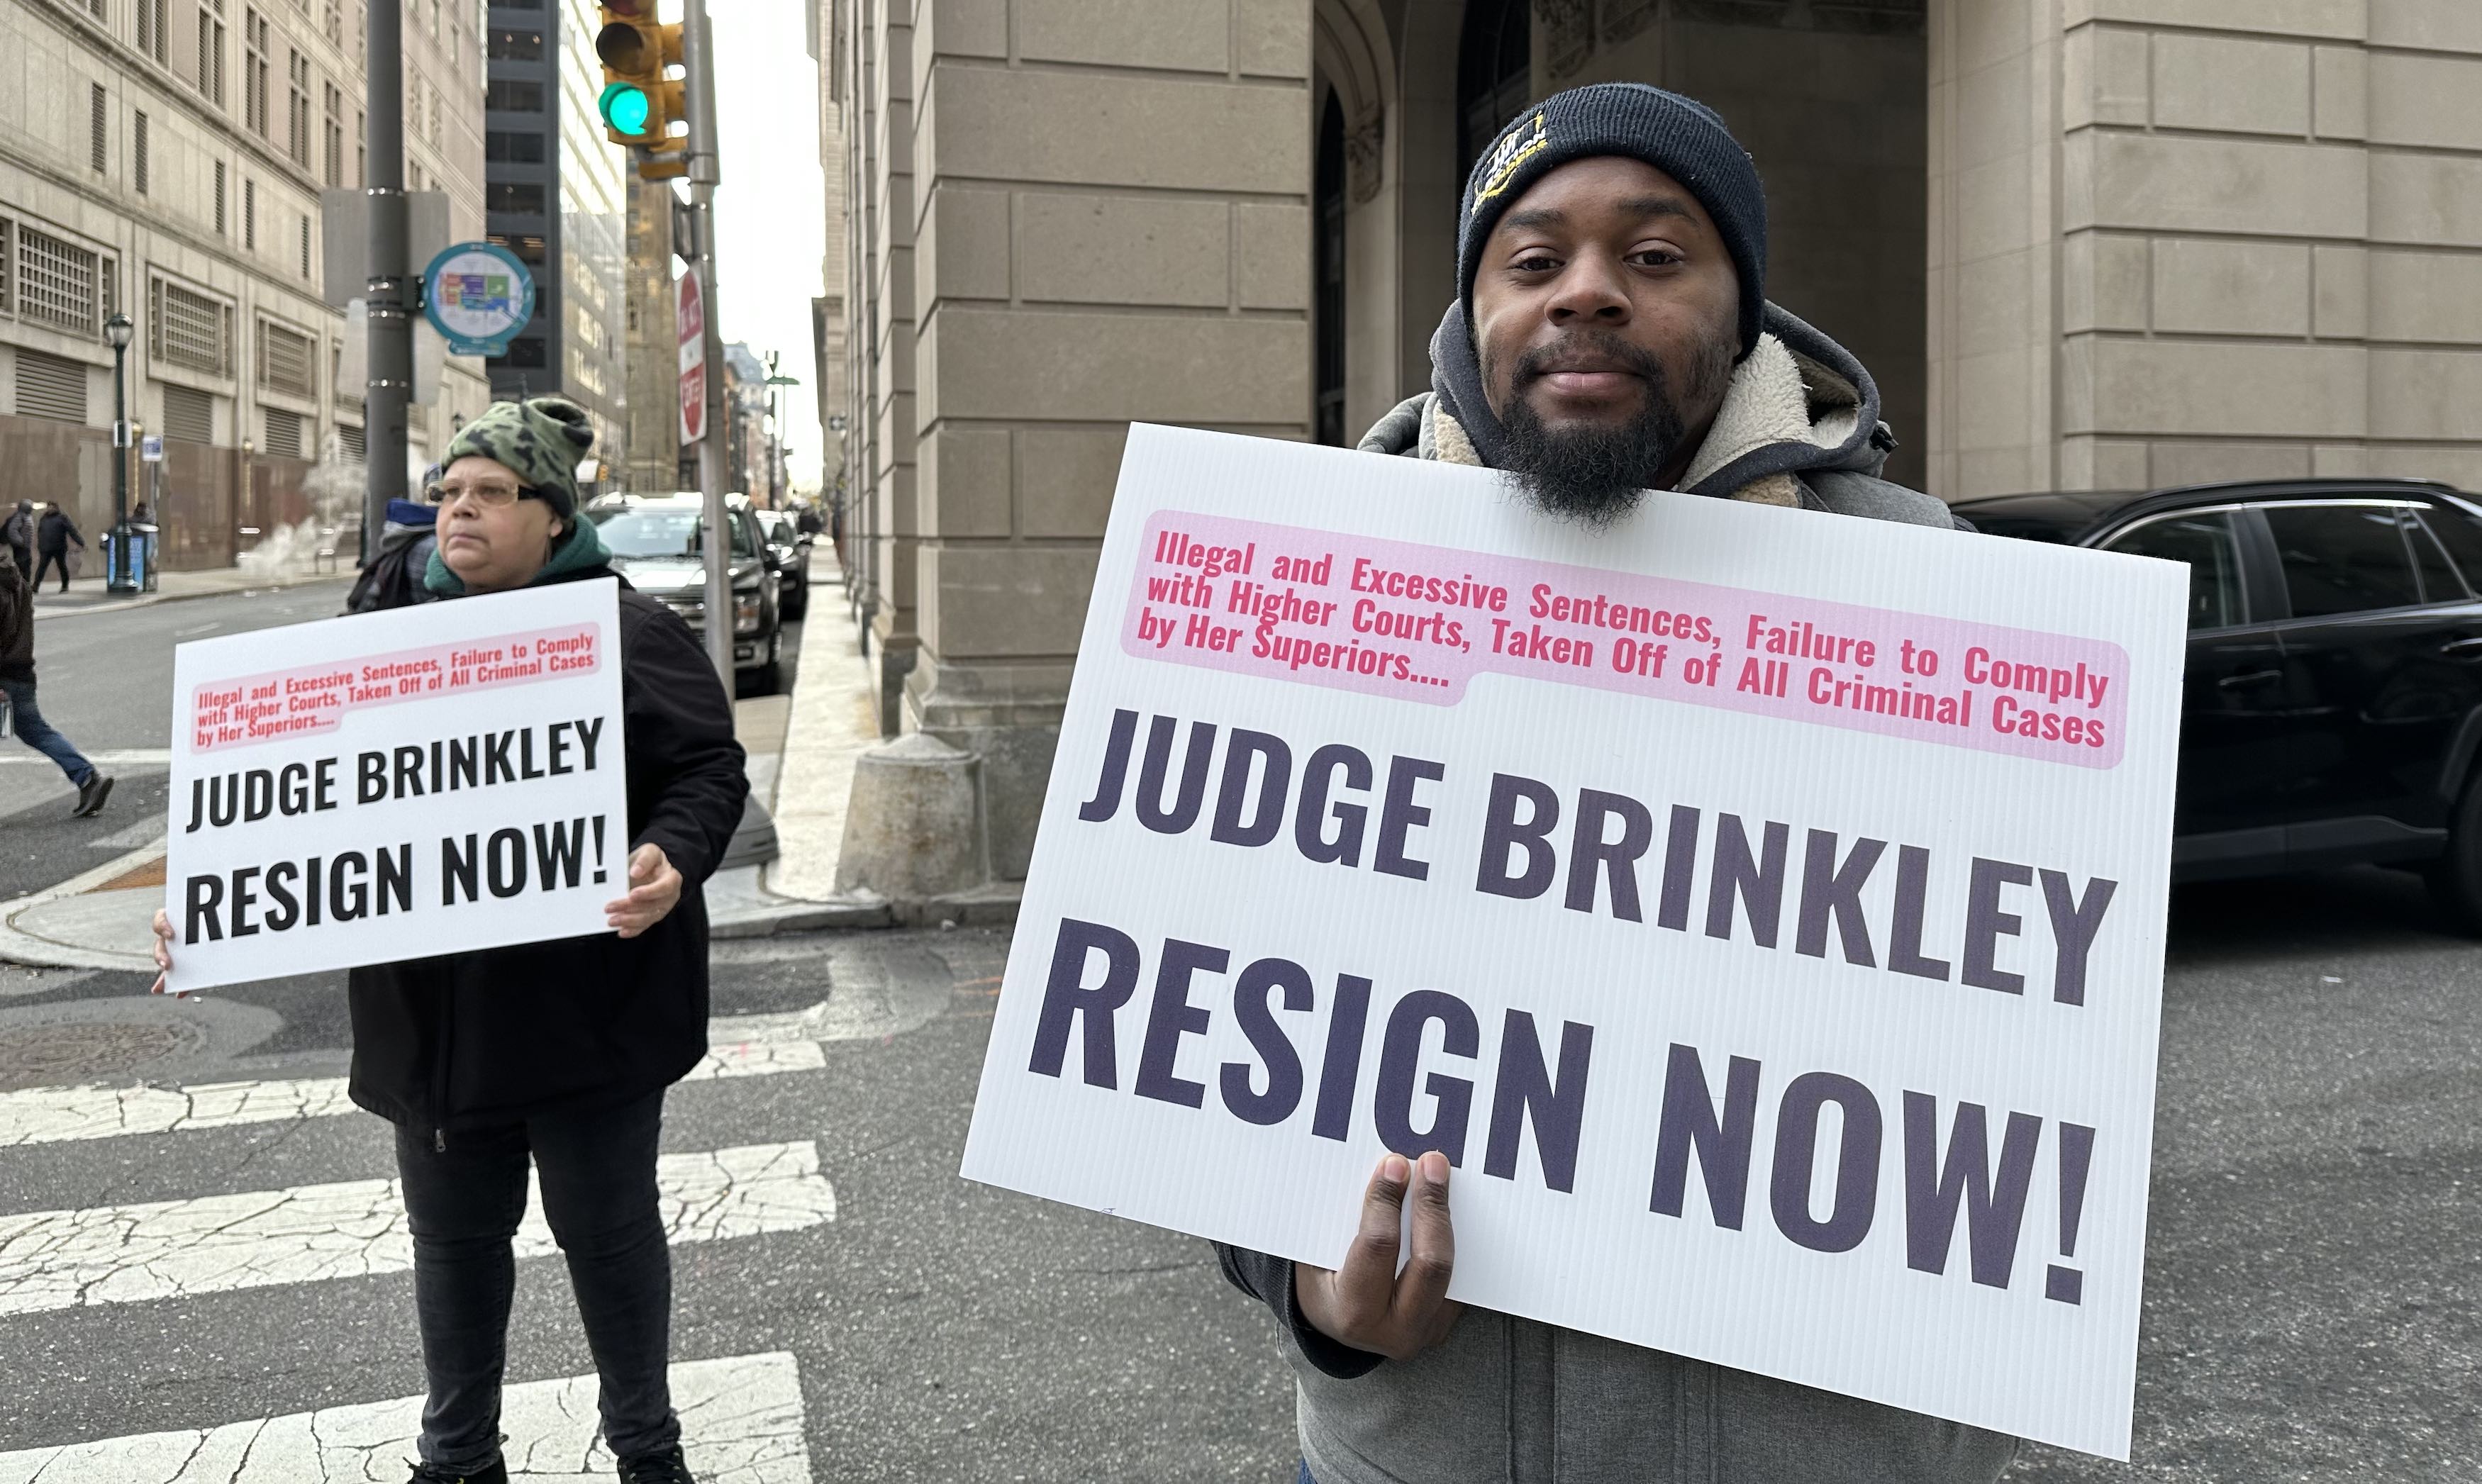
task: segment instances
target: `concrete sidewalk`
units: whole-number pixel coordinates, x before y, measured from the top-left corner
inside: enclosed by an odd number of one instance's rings
[[[34,610],[37,620],[84,614],[118,612],[167,601],[291,587],[309,583],[351,579],[356,572],[352,563],[323,564],[316,569],[291,566],[270,570],[244,564],[237,567],[190,571],[160,571],[157,592],[123,596],[107,593],[100,574],[73,578],[65,594],[49,581],[36,595]],[[89,564],[99,572],[101,561],[97,555]]]
[[[746,750],[753,798],[773,815],[779,851],[771,863],[730,865],[712,876],[704,888],[714,938],[730,939],[830,928],[872,928],[895,925],[901,915],[885,898],[835,895],[836,860],[856,757],[878,741],[869,670],[859,651],[839,577],[812,585],[794,694],[736,702],[735,729]],[[0,960],[43,967],[150,971],[151,917],[163,901],[165,845],[159,833],[153,840],[88,872],[0,906]],[[224,573],[167,574],[164,586],[172,590],[174,577],[224,578]],[[145,600],[198,595],[195,591],[168,591]],[[219,592],[267,584],[232,581]],[[977,908],[976,921],[991,914]]]

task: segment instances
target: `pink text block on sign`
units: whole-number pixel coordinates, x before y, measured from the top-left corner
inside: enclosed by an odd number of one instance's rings
[[[1161,511],[1149,523],[1122,625],[1123,649],[1143,657],[1453,706],[1476,675],[1496,674],[1626,693],[2086,767],[2113,768],[2124,755],[2127,654],[2114,643],[1638,574],[1211,516]]]
[[[349,710],[529,683],[555,676],[592,675],[600,667],[599,631],[591,624],[408,649],[390,654],[221,680],[197,687],[191,719],[194,751],[204,752],[333,730]]]

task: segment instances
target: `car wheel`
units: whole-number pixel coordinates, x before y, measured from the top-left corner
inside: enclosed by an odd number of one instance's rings
[[[2425,868],[2424,875],[2435,903],[2460,931],[2482,937],[2482,782],[2469,782],[2451,819],[2449,837],[2443,854]]]

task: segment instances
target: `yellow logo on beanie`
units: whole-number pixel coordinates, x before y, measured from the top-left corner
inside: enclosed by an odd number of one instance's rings
[[[1515,172],[1526,160],[1547,148],[1550,143],[1545,130],[1545,116],[1541,111],[1534,115],[1532,134],[1511,133],[1494,149],[1484,180],[1475,190],[1474,206],[1500,194],[1508,187]]]

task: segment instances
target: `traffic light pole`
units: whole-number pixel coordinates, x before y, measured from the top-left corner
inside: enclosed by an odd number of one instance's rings
[[[688,120],[687,156],[693,240],[689,256],[702,290],[705,333],[704,433],[698,445],[700,485],[704,503],[705,614],[704,633],[709,657],[730,695],[733,683],[734,603],[729,571],[729,530],[725,498],[726,479],[724,405],[725,369],[718,305],[713,201],[719,177],[713,49],[705,0],[684,0],[682,15],[682,55]]]
[[[406,292],[409,217],[404,179],[402,0],[368,0],[366,11],[368,275],[366,288],[365,495],[360,544],[361,560],[366,564],[377,551],[389,502],[407,492],[407,417],[412,390],[412,306]]]

